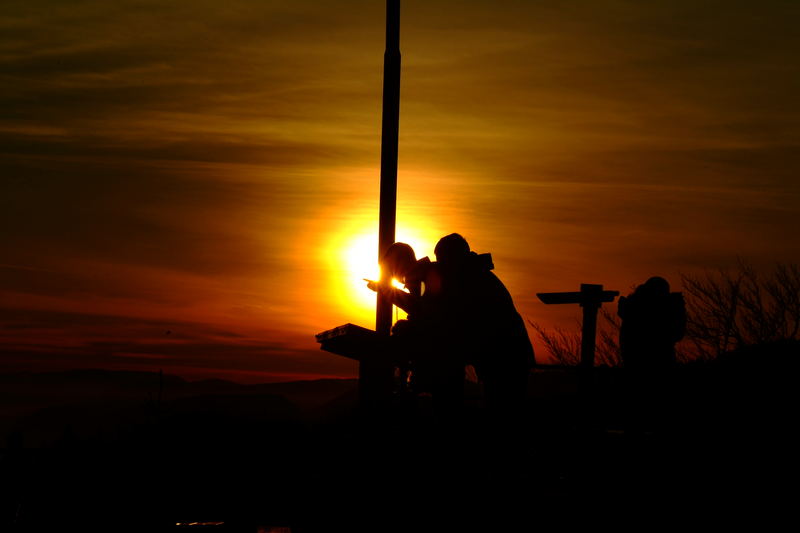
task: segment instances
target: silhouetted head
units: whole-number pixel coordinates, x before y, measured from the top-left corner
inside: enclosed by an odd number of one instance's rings
[[[385,274],[403,281],[406,275],[417,262],[415,254],[412,247],[406,243],[396,242],[389,247],[386,252],[381,263]]]
[[[655,276],[650,278],[641,286],[644,293],[653,296],[664,296],[670,294],[670,287],[668,282],[663,277]]]
[[[466,240],[459,234],[453,233],[440,239],[437,244],[434,251],[437,261],[442,267],[447,268],[453,267],[464,263],[469,256],[470,252],[470,248]]]

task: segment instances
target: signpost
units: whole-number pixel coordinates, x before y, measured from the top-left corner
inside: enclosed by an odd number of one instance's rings
[[[575,292],[537,293],[537,297],[545,304],[579,304],[583,309],[582,331],[581,338],[581,368],[590,369],[594,367],[594,362],[596,341],[597,317],[599,309],[604,302],[611,302],[619,295],[619,291],[604,291],[602,284],[581,284],[581,291]]]
[[[583,314],[581,340],[581,359],[578,370],[579,403],[581,407],[577,414],[580,426],[585,430],[591,430],[594,420],[594,412],[593,393],[594,379],[593,372],[595,352],[597,323],[597,315],[602,303],[611,302],[619,295],[619,291],[604,291],[601,284],[581,284],[580,292],[536,293],[540,300],[546,304],[579,304],[583,309]]]

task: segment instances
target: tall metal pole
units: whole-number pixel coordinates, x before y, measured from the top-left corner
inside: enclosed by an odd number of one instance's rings
[[[400,0],[387,0],[386,25],[386,43],[384,59],[381,162],[378,261],[382,259],[386,251],[395,241],[397,180],[400,81],[401,59],[399,44]],[[392,323],[392,304],[378,291],[376,315],[376,331],[383,335],[389,335]],[[388,283],[388,278],[381,281]]]
[[[386,251],[395,241],[397,178],[400,80],[400,63],[399,36],[400,0],[387,0],[386,23],[386,44],[384,58],[381,164],[378,261],[382,259]],[[365,414],[380,416],[384,409],[390,403],[393,381],[393,365],[386,353],[377,353],[372,357],[360,358],[359,373],[359,388],[360,404]],[[392,326],[392,303],[378,291],[376,309],[376,332],[380,335],[388,337]],[[388,284],[392,281],[384,274],[380,282]]]

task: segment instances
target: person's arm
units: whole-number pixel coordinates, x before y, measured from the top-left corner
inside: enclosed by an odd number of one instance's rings
[[[407,313],[411,313],[416,302],[416,297],[413,295],[402,290],[387,284],[382,284],[377,281],[369,280],[365,279],[368,288],[376,292],[380,291],[392,304],[400,308]]]
[[[411,313],[414,309],[417,297],[409,293],[394,287],[390,287],[391,290],[389,298],[392,303],[407,313]]]

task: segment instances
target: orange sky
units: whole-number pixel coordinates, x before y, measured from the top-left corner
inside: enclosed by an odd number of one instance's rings
[[[347,321],[372,326],[370,293],[358,281],[374,272],[373,261],[359,267],[344,251],[376,238],[384,13],[381,1],[75,2],[5,0],[0,11],[0,218],[0,370],[88,367],[159,369],[186,376],[261,381],[356,374],[355,363],[318,351],[313,334]],[[800,128],[799,3],[771,1],[744,3],[697,1],[624,2],[407,1],[402,2],[398,228],[426,256],[438,237],[454,231],[464,234],[477,252],[492,252],[497,270],[526,320],[571,327],[580,310],[540,305],[535,292],[576,289],[582,281],[624,291],[654,274],[664,275],[679,289],[679,273],[734,265],[738,256],[759,265],[800,259],[795,227],[800,211]]]

